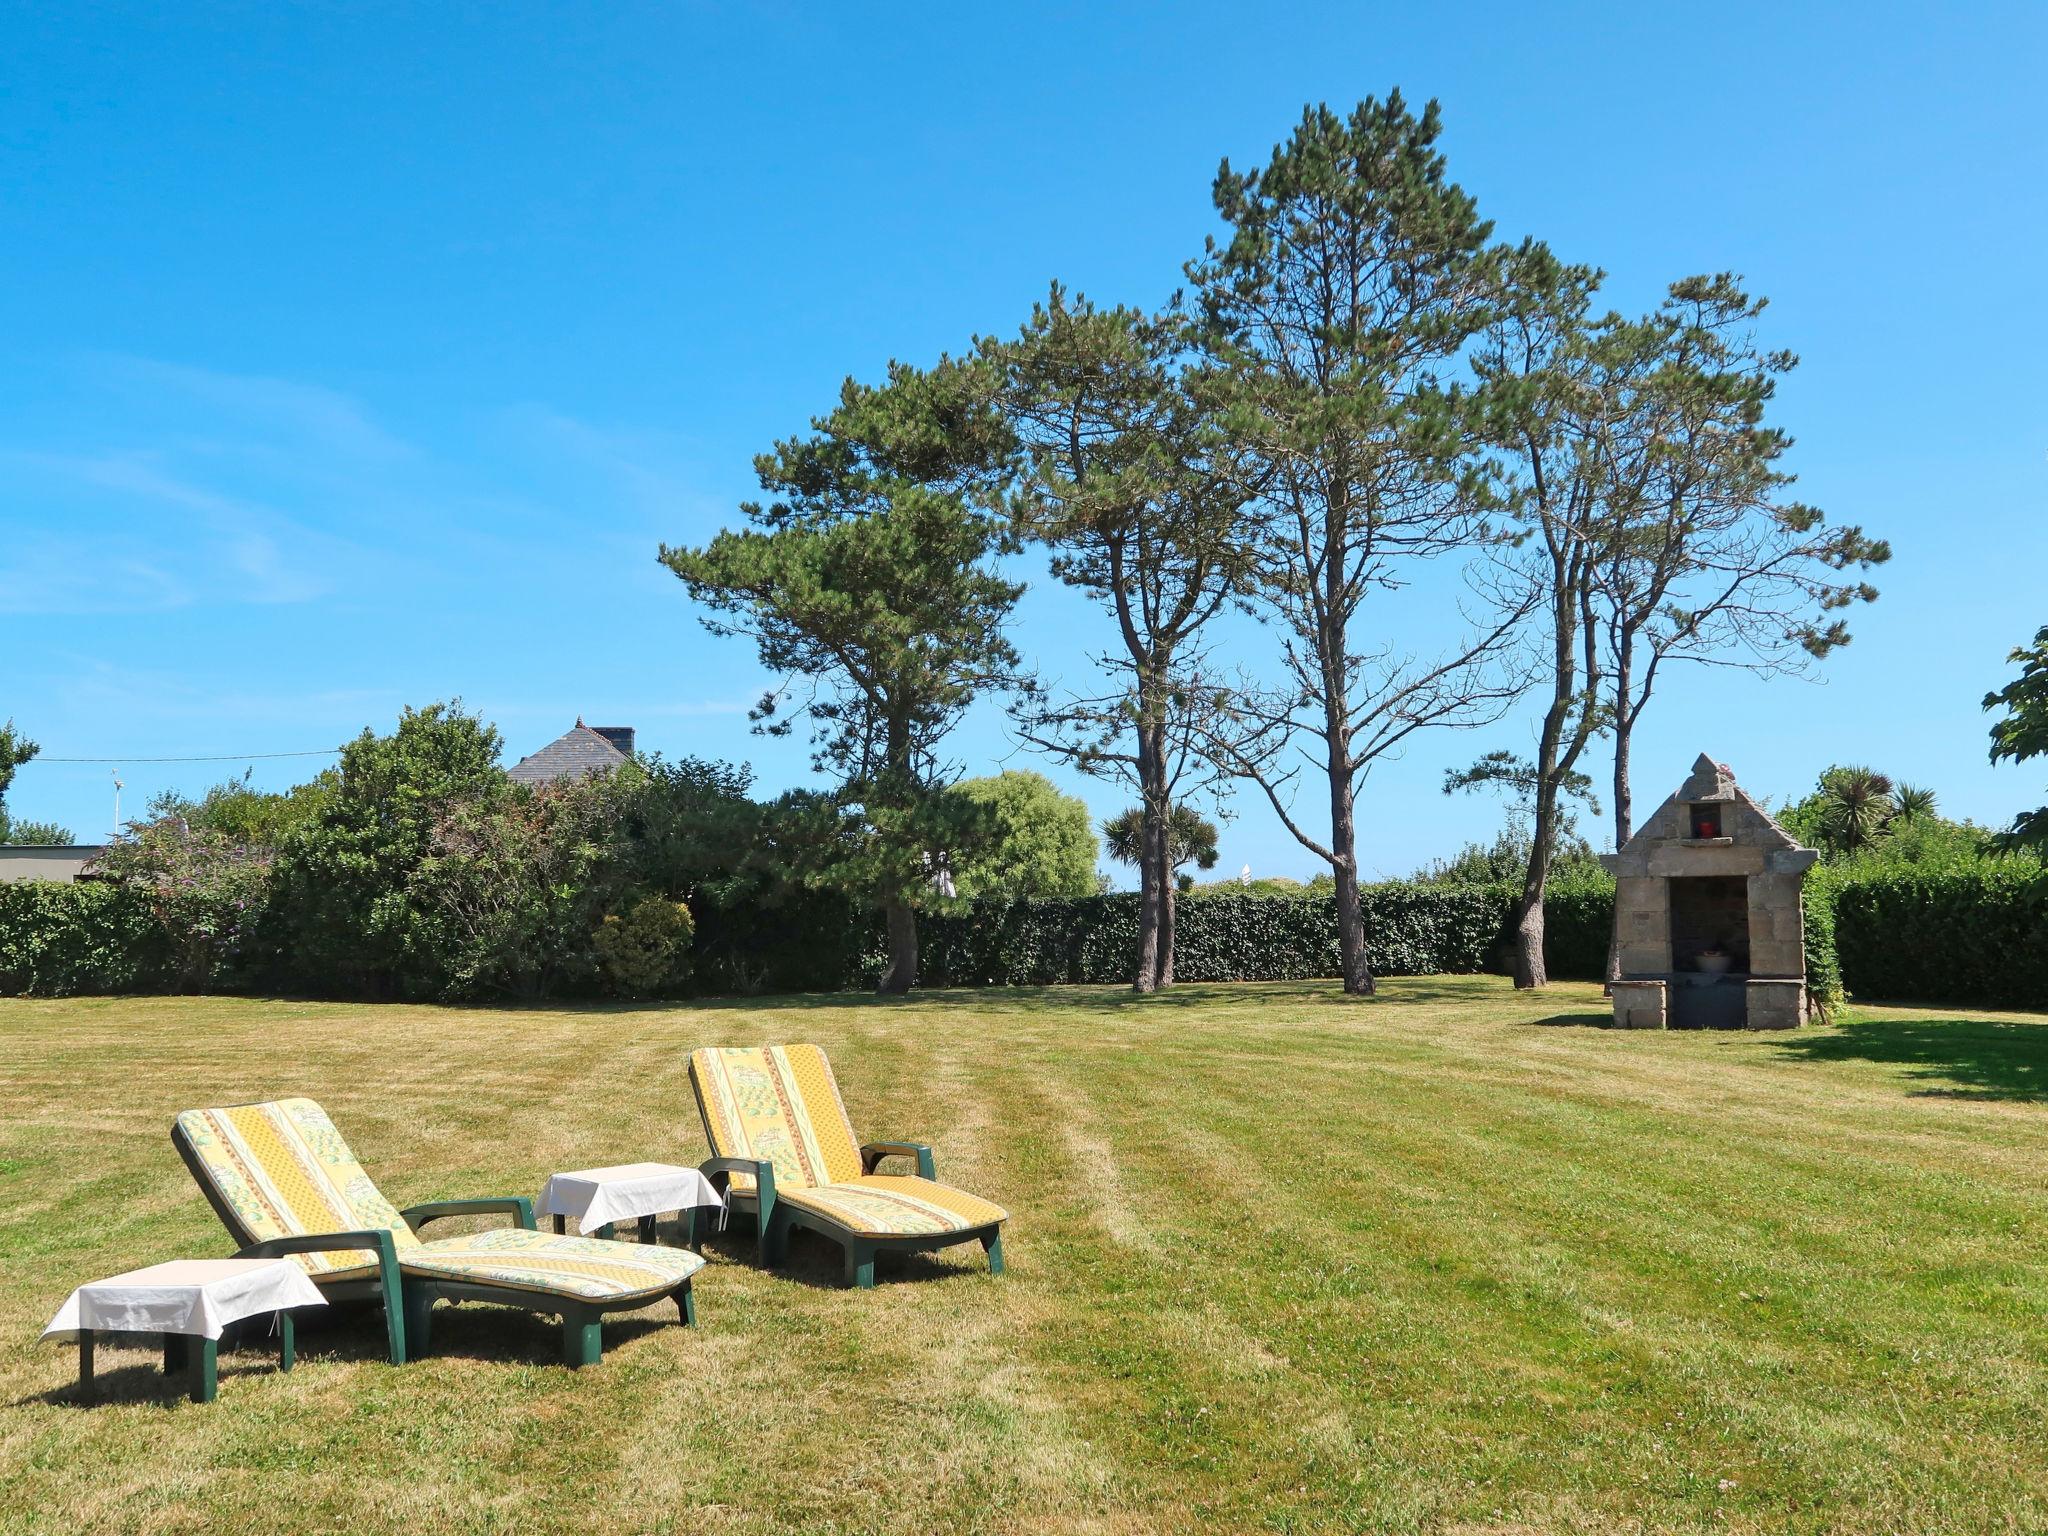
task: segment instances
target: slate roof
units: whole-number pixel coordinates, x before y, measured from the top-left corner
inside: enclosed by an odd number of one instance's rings
[[[629,728],[605,728],[609,735],[586,726],[580,718],[572,729],[536,752],[522,759],[507,772],[514,782],[535,785],[612,770],[629,760],[628,754],[621,751],[612,738],[621,735],[629,742],[633,739]]]

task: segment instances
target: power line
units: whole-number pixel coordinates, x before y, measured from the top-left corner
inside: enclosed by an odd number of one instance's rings
[[[341,748],[308,751],[182,756],[52,757],[39,754],[22,767],[35,763],[110,764],[222,762],[338,755]]]

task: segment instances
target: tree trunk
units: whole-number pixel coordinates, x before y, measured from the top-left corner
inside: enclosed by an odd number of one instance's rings
[[[1163,729],[1156,717],[1149,671],[1141,671],[1139,681],[1138,768],[1141,796],[1141,841],[1139,862],[1141,885],[1137,970],[1133,985],[1138,993],[1150,993],[1171,977],[1170,930],[1170,810],[1165,787],[1166,765]]]
[[[1149,826],[1143,831],[1140,864],[1140,896],[1138,950],[1133,987],[1136,992],[1144,994],[1156,991],[1159,966],[1159,950],[1163,925],[1163,899],[1160,891],[1157,862],[1151,855],[1152,834]]]
[[[1624,632],[1616,649],[1614,688],[1614,767],[1613,771],[1614,841],[1615,851],[1619,852],[1632,835],[1631,752],[1632,721],[1629,713],[1632,685],[1632,637]]]
[[[1631,753],[1632,721],[1628,712],[1632,687],[1632,633],[1623,629],[1616,647],[1614,691],[1614,758],[1612,786],[1614,813],[1614,848],[1618,854],[1632,835]],[[1618,922],[1611,924],[1603,993],[1611,996],[1613,982],[1620,978],[1619,929]]]
[[[1177,907],[1178,892],[1176,880],[1169,860],[1163,863],[1160,884],[1162,894],[1160,931],[1155,978],[1155,984],[1160,989],[1169,988],[1174,982]]]
[[[1513,929],[1515,945],[1514,984],[1518,990],[1546,987],[1544,890],[1550,863],[1549,840],[1554,834],[1554,807],[1544,807],[1540,788],[1535,840],[1523,885],[1513,912]]]
[[[1358,882],[1355,847],[1355,823],[1350,764],[1340,751],[1331,753],[1330,786],[1332,825],[1333,879],[1344,992],[1350,995],[1369,996],[1375,993],[1375,981],[1370,966],[1367,935]]]
[[[915,910],[899,898],[885,902],[885,912],[889,953],[887,965],[876,988],[879,995],[903,995],[916,984],[919,957]]]

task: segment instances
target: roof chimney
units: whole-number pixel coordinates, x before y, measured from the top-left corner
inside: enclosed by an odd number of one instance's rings
[[[628,726],[597,726],[588,728],[609,742],[622,754],[629,757],[633,755],[635,750],[635,728]]]

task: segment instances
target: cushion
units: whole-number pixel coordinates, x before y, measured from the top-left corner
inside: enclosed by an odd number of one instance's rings
[[[823,1216],[857,1235],[875,1237],[941,1235],[995,1225],[1008,1218],[1003,1208],[949,1185],[917,1177],[877,1175],[862,1176],[849,1181],[794,1190],[784,1196],[778,1177],[777,1200]]]
[[[692,1277],[706,1262],[695,1253],[675,1248],[551,1234],[520,1228],[500,1228],[419,1243],[400,1257],[404,1273],[424,1278],[475,1282],[605,1302],[666,1293]]]
[[[691,1056],[690,1074],[709,1143],[716,1155],[759,1159],[773,1164],[777,1192],[856,1179],[861,1175],[858,1145],[827,1059],[816,1045],[702,1048]],[[730,1187],[741,1194],[753,1194],[755,1181],[751,1175],[734,1175]]]
[[[400,1254],[419,1243],[398,1212],[374,1185],[324,1111],[309,1098],[293,1098],[268,1103],[185,1111],[176,1122],[202,1171],[252,1243],[278,1237],[356,1230],[388,1229]],[[333,1280],[375,1275],[376,1254],[368,1249],[289,1255],[312,1275]]]

